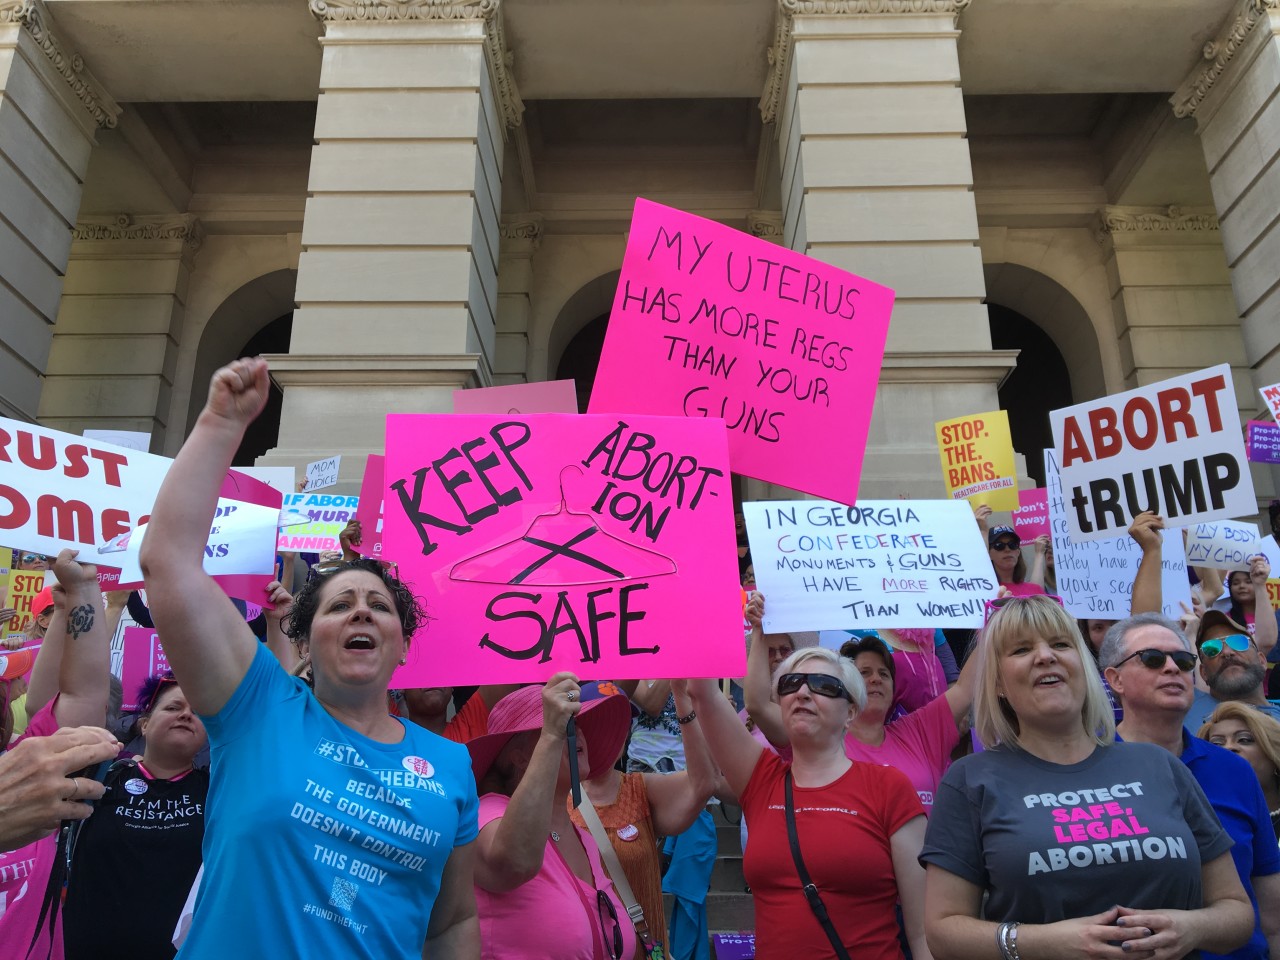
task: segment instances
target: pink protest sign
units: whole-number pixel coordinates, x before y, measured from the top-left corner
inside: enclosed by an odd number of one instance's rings
[[[379,559],[382,555],[384,492],[384,456],[371,454],[367,458],[355,518],[361,525],[361,543],[354,545],[355,549],[363,555]]]
[[[638,198],[589,409],[591,413],[645,413],[723,419],[728,429],[731,466],[736,472],[848,504],[855,501],[894,296],[892,290],[839,269],[708,220]]]
[[[737,554],[726,437],[719,422],[679,418],[557,415],[486,416],[454,415],[388,415],[386,434],[384,555],[394,560],[435,619],[413,640],[406,665],[392,677],[392,687],[543,681],[561,669],[594,679],[738,676],[745,667],[737,586]]]
[[[157,634],[153,629],[142,627],[127,627],[124,632],[122,643],[121,683],[123,691],[122,711],[134,712],[144,709],[146,704],[139,702],[139,692],[147,679],[168,673],[170,668]]]
[[[1032,540],[1041,535],[1051,536],[1048,508],[1047,488],[1037,488],[1035,489],[1018,491],[1019,507],[1012,512],[1014,529],[1022,541]]]
[[[564,413],[578,413],[576,385],[574,380],[551,381],[505,385],[494,387],[454,391],[454,412],[461,414]]]

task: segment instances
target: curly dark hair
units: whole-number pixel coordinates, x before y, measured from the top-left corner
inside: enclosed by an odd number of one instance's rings
[[[422,600],[412,592],[411,588],[392,574],[378,561],[368,558],[358,558],[322,572],[317,570],[295,596],[291,610],[282,622],[285,635],[294,643],[309,639],[311,627],[318,608],[321,590],[328,581],[338,574],[353,570],[368,572],[378,577],[391,593],[406,640],[410,639],[421,625],[429,619]]]

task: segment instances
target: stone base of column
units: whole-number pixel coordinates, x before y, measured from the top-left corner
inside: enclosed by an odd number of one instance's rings
[[[384,453],[385,417],[388,413],[452,413],[454,390],[480,386],[484,375],[479,354],[452,354],[439,356],[321,355],[266,355],[273,381],[287,394],[279,434],[287,440],[258,459],[257,466],[293,466],[301,472],[306,463],[334,454],[343,456],[336,492],[357,494],[368,453]]]

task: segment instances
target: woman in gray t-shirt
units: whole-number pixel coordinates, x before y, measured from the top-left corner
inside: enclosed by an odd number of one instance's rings
[[[1150,744],[1115,744],[1112,714],[1092,660],[1074,622],[1052,597],[1025,597],[1006,600],[987,623],[975,710],[975,729],[986,750],[958,761],[941,782],[920,859],[927,867],[926,934],[936,960],[1042,960],[1047,957],[1170,960],[1204,949],[1223,954],[1245,943],[1253,928],[1253,914],[1229,854],[1231,842],[1193,778],[1176,756]]]

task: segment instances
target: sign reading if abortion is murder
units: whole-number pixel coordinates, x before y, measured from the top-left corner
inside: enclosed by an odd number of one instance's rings
[[[1139,512],[1151,511],[1164,516],[1171,526],[1184,526],[1204,521],[1249,515],[1257,510],[1253,484],[1247,463],[1230,366],[1220,365],[1050,413],[1055,453],[1060,470],[1070,537],[1076,543],[1122,535]]]
[[[994,597],[998,586],[985,545],[968,504],[962,501],[894,501],[861,501],[853,507],[822,501],[767,501],[743,503],[758,589],[767,597],[764,624],[765,632],[781,632],[863,628],[981,627],[986,601]]]

